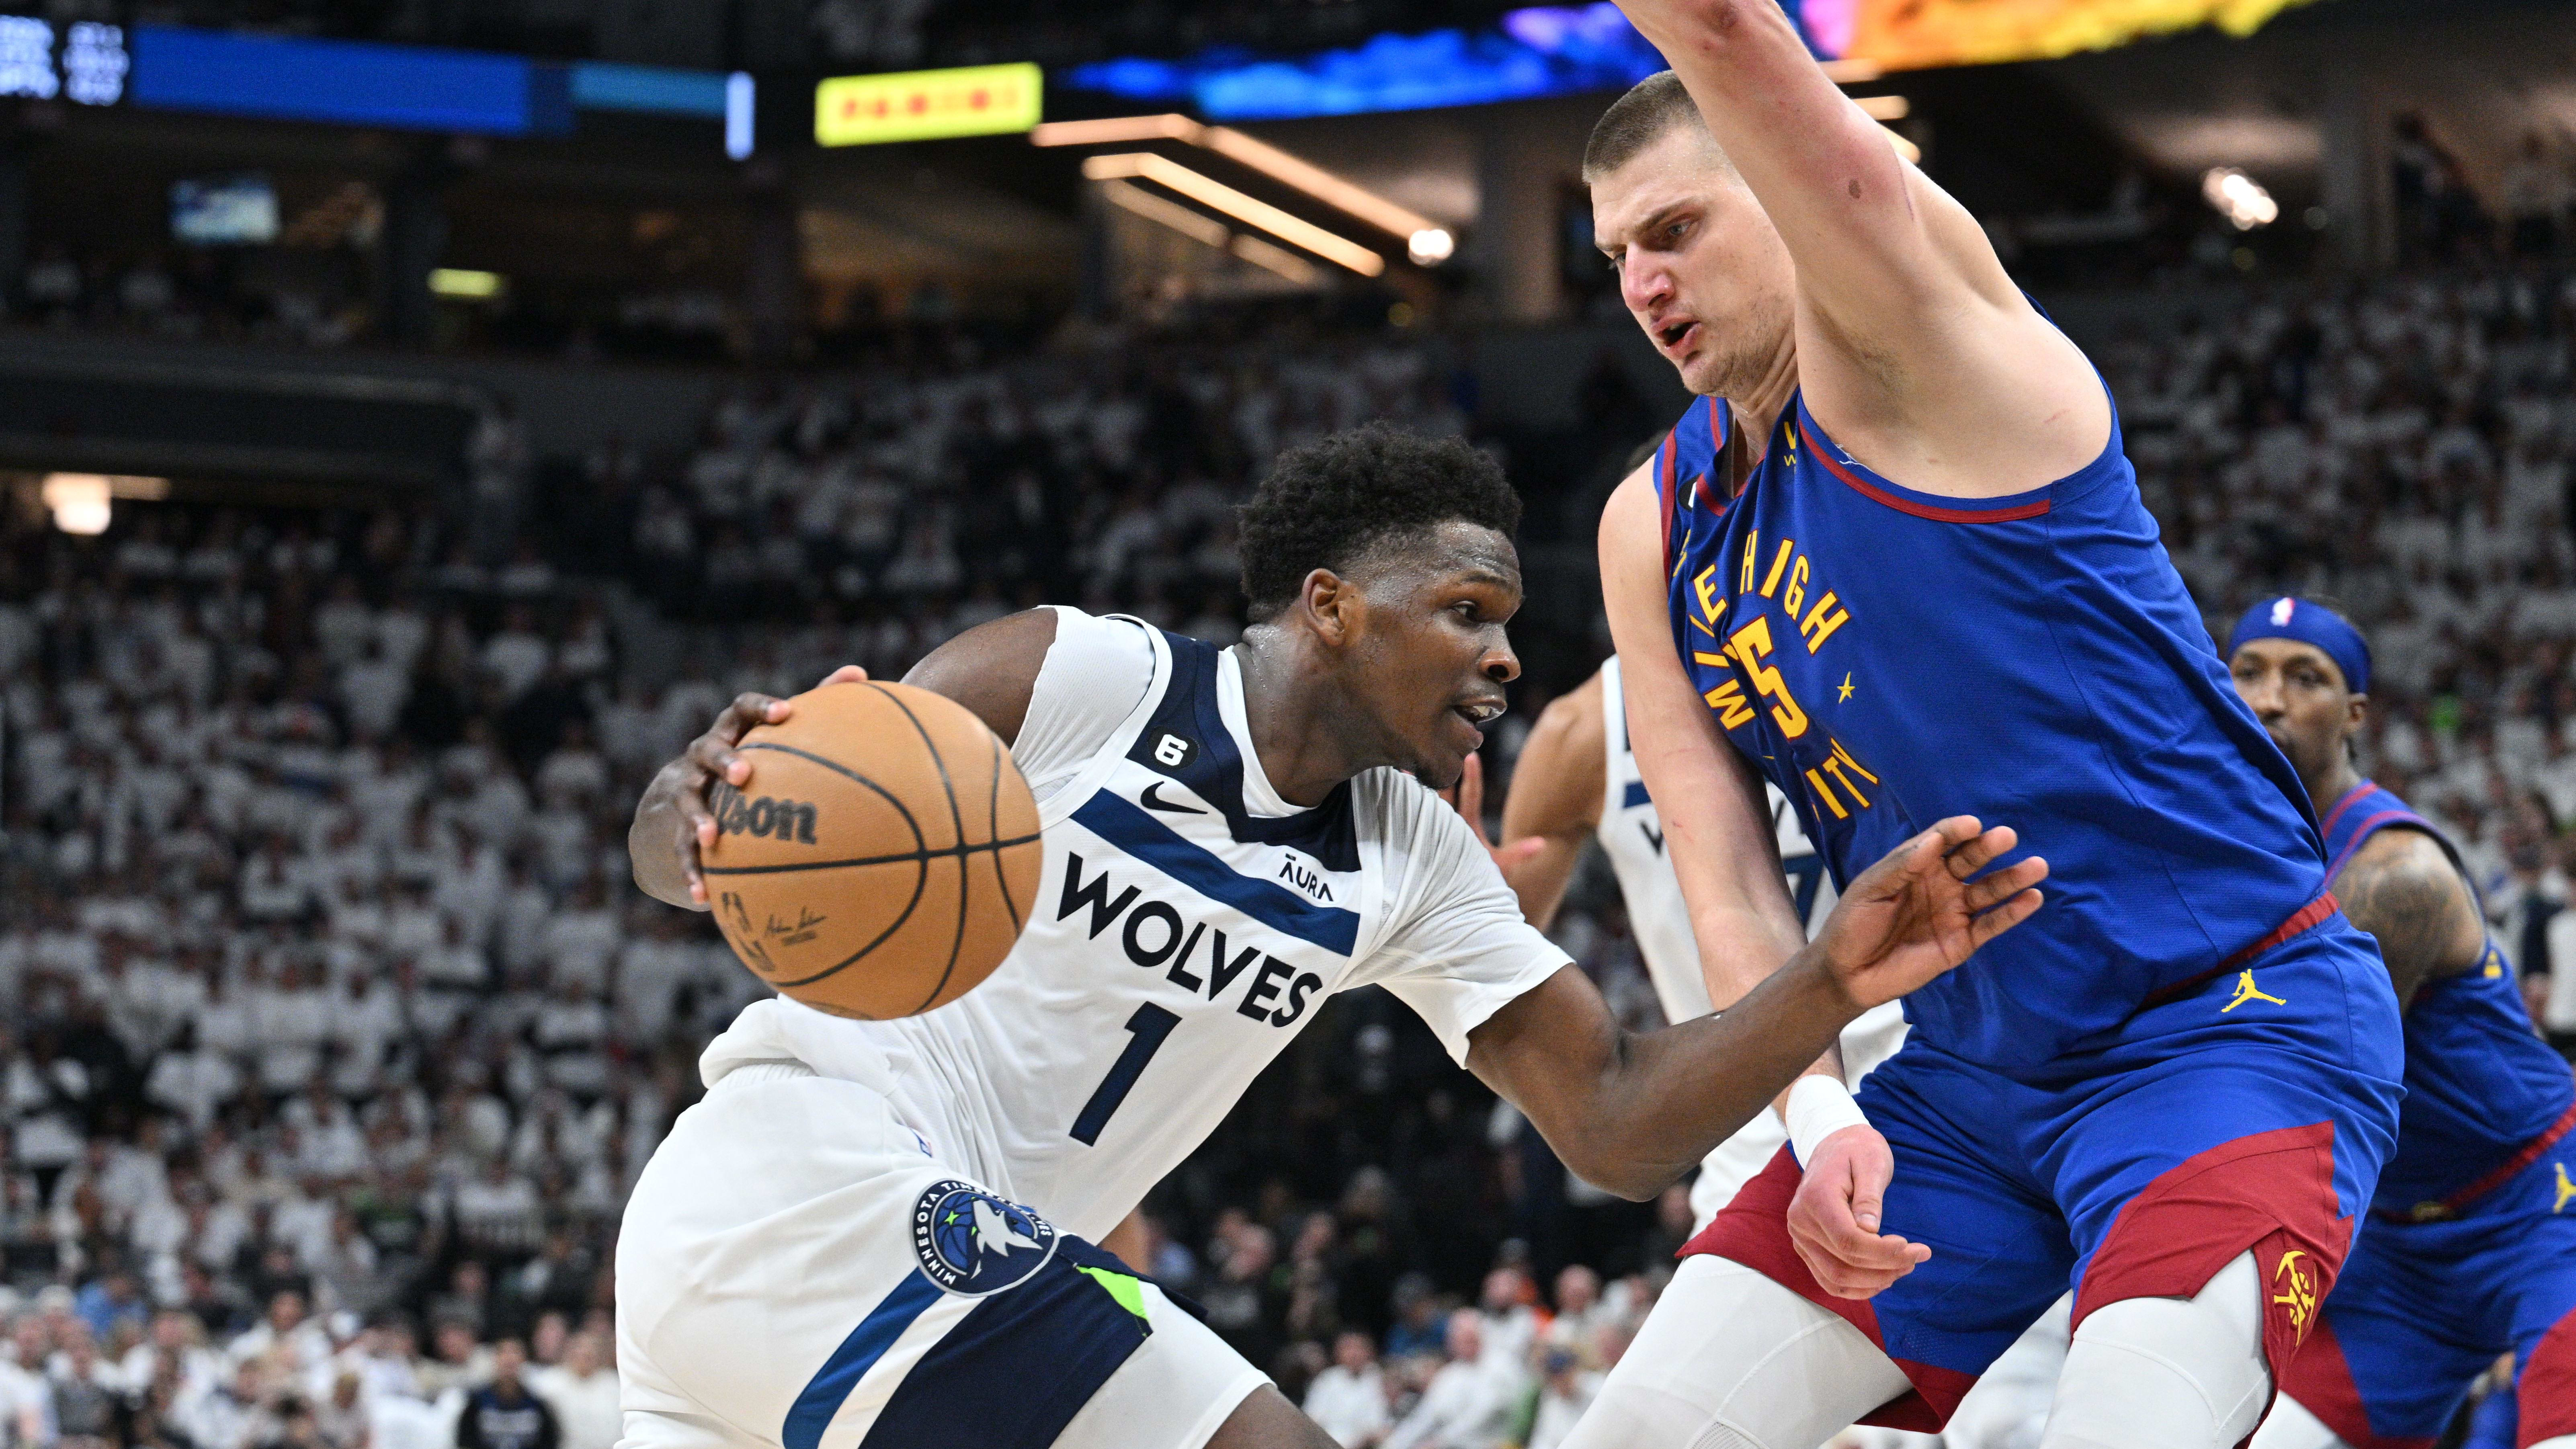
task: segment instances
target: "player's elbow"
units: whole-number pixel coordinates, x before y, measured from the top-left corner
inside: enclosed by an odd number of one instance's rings
[[[1581,1162],[1568,1158],[1565,1163],[1568,1171],[1593,1187],[1627,1201],[1640,1203],[1652,1201],[1680,1177],[1682,1169],[1634,1155],[1609,1152],[1587,1152]]]

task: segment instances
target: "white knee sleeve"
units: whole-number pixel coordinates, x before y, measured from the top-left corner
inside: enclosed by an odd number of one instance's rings
[[[1813,1449],[1863,1415],[1910,1390],[1911,1385],[1894,1363],[1849,1322],[1743,1265],[1706,1255],[1687,1258],[1563,1449]]]
[[[2270,1377],[2262,1346],[2262,1294],[2251,1252],[2231,1260],[2194,1298],[2137,1298],[2118,1301],[2093,1312],[2075,1332],[2042,1449],[2229,1449],[2252,1433],[2270,1395]]]

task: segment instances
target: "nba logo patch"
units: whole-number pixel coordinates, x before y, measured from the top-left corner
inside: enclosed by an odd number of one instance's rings
[[[2295,612],[2296,602],[2293,598],[2284,597],[2274,601],[2270,613],[2272,627],[2286,627],[2290,622]]]
[[[912,1240],[923,1272],[944,1291],[962,1296],[981,1297],[1016,1286],[1052,1259],[1059,1238],[1055,1229],[1030,1210],[954,1179],[934,1183],[918,1197],[912,1217]]]

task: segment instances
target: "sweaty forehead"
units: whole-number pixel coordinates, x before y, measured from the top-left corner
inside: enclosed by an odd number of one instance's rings
[[[1483,582],[1517,591],[1522,583],[1516,548],[1508,537],[1483,525],[1455,519],[1427,527],[1393,532],[1373,540],[1348,572],[1419,584],[1453,581]]]
[[[1628,244],[1634,236],[1662,216],[1680,209],[1709,206],[1717,189],[1728,183],[1728,173],[1722,153],[1694,127],[1678,126],[1621,166],[1591,184],[1595,245],[1606,252]]]

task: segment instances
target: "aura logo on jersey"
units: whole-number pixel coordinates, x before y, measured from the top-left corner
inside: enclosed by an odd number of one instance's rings
[[[1190,921],[1180,909],[1130,883],[1113,894],[1110,870],[1105,869],[1085,880],[1082,856],[1069,850],[1056,920],[1077,918],[1093,941],[1111,932],[1129,961],[1141,968],[1162,971],[1171,983],[1214,1002],[1244,981],[1234,1008],[1245,1018],[1284,1028],[1299,1020],[1325,984],[1323,976],[1296,967],[1252,945],[1233,942],[1226,931],[1204,920]]]
[[[945,1292],[979,1298],[1025,1281],[1052,1258],[1059,1238],[1055,1229],[1031,1210],[951,1178],[931,1184],[917,1199],[911,1220],[913,1243],[922,1271]]]

